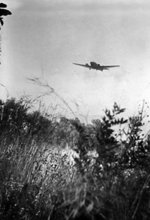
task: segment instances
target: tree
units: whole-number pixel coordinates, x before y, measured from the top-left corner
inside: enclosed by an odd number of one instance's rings
[[[6,9],[7,5],[3,3],[0,3],[0,31],[1,29],[1,25],[2,27],[4,23],[3,18],[3,16],[11,15],[12,13],[8,10]],[[1,44],[0,46],[0,54],[1,52]],[[0,40],[1,42],[1,37]],[[0,63],[1,65],[1,61]]]
[[[3,25],[4,24],[3,20],[3,16],[11,15],[12,13],[8,10],[6,9],[7,5],[3,3],[0,3],[0,24]]]

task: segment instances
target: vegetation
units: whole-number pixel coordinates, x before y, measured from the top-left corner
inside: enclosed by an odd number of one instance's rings
[[[11,15],[12,14],[7,8],[6,10],[7,6],[7,5],[3,3],[0,3],[0,25],[3,25],[4,24],[3,17],[4,16]]]
[[[7,5],[3,3],[0,3],[0,29],[1,31],[1,26],[3,26],[4,25],[3,16],[7,16],[12,14],[7,8],[6,10],[7,6]],[[1,34],[0,36],[0,56],[2,51],[1,48]],[[1,65],[1,61],[0,63]]]
[[[89,124],[84,124],[78,119],[69,119],[65,117],[58,118],[49,117],[49,115],[39,110],[33,112],[31,100],[21,98],[20,100],[10,99],[5,101],[0,100],[0,219],[6,220],[11,219],[46,220],[69,219],[67,220],[79,219],[118,220],[122,219],[127,220],[144,220],[150,218],[150,167],[149,163],[150,155],[150,138],[149,134],[143,135],[144,129],[143,127],[146,117],[143,103],[143,106],[136,116],[125,118],[122,116],[126,110],[120,107],[115,103],[111,111],[106,109],[102,118],[93,121]]]

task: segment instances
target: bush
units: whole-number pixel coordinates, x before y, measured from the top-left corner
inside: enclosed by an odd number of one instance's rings
[[[20,100],[10,99],[5,102],[0,101],[0,203],[0,219],[26,219],[30,220],[35,219],[66,219],[70,220],[83,218],[88,219],[125,219],[144,220],[150,217],[149,207],[150,201],[150,168],[149,164],[150,146],[150,142],[149,135],[143,137],[143,115],[140,111],[137,116],[130,117],[126,120],[121,115],[126,110],[120,107],[115,103],[112,110],[106,109],[104,117],[100,119],[95,120],[89,124],[84,124],[78,119],[69,119],[62,117],[58,120],[49,119],[46,115],[39,111],[32,111],[32,101],[21,98]]]

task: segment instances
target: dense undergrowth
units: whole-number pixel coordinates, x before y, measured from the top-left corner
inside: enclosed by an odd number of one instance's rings
[[[88,124],[84,124],[78,119],[69,119],[65,117],[57,118],[50,117],[39,111],[31,111],[31,102],[23,98],[19,100],[11,99],[4,101],[0,100],[0,219],[6,220],[24,220],[22,219],[31,220],[85,219],[112,220],[145,220],[150,219],[150,139],[148,134],[143,134],[143,127],[145,116],[143,108],[139,111],[137,115],[124,119],[122,115],[126,110],[121,108],[115,103],[111,111],[106,109],[102,118],[95,120]]]

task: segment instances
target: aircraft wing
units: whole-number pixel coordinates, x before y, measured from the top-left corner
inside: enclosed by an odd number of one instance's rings
[[[83,64],[73,63],[73,64],[84,67],[89,68],[90,68],[92,67],[87,64],[85,65]]]
[[[110,65],[108,66],[100,66],[104,69],[107,69],[116,67],[120,67],[120,65]]]

